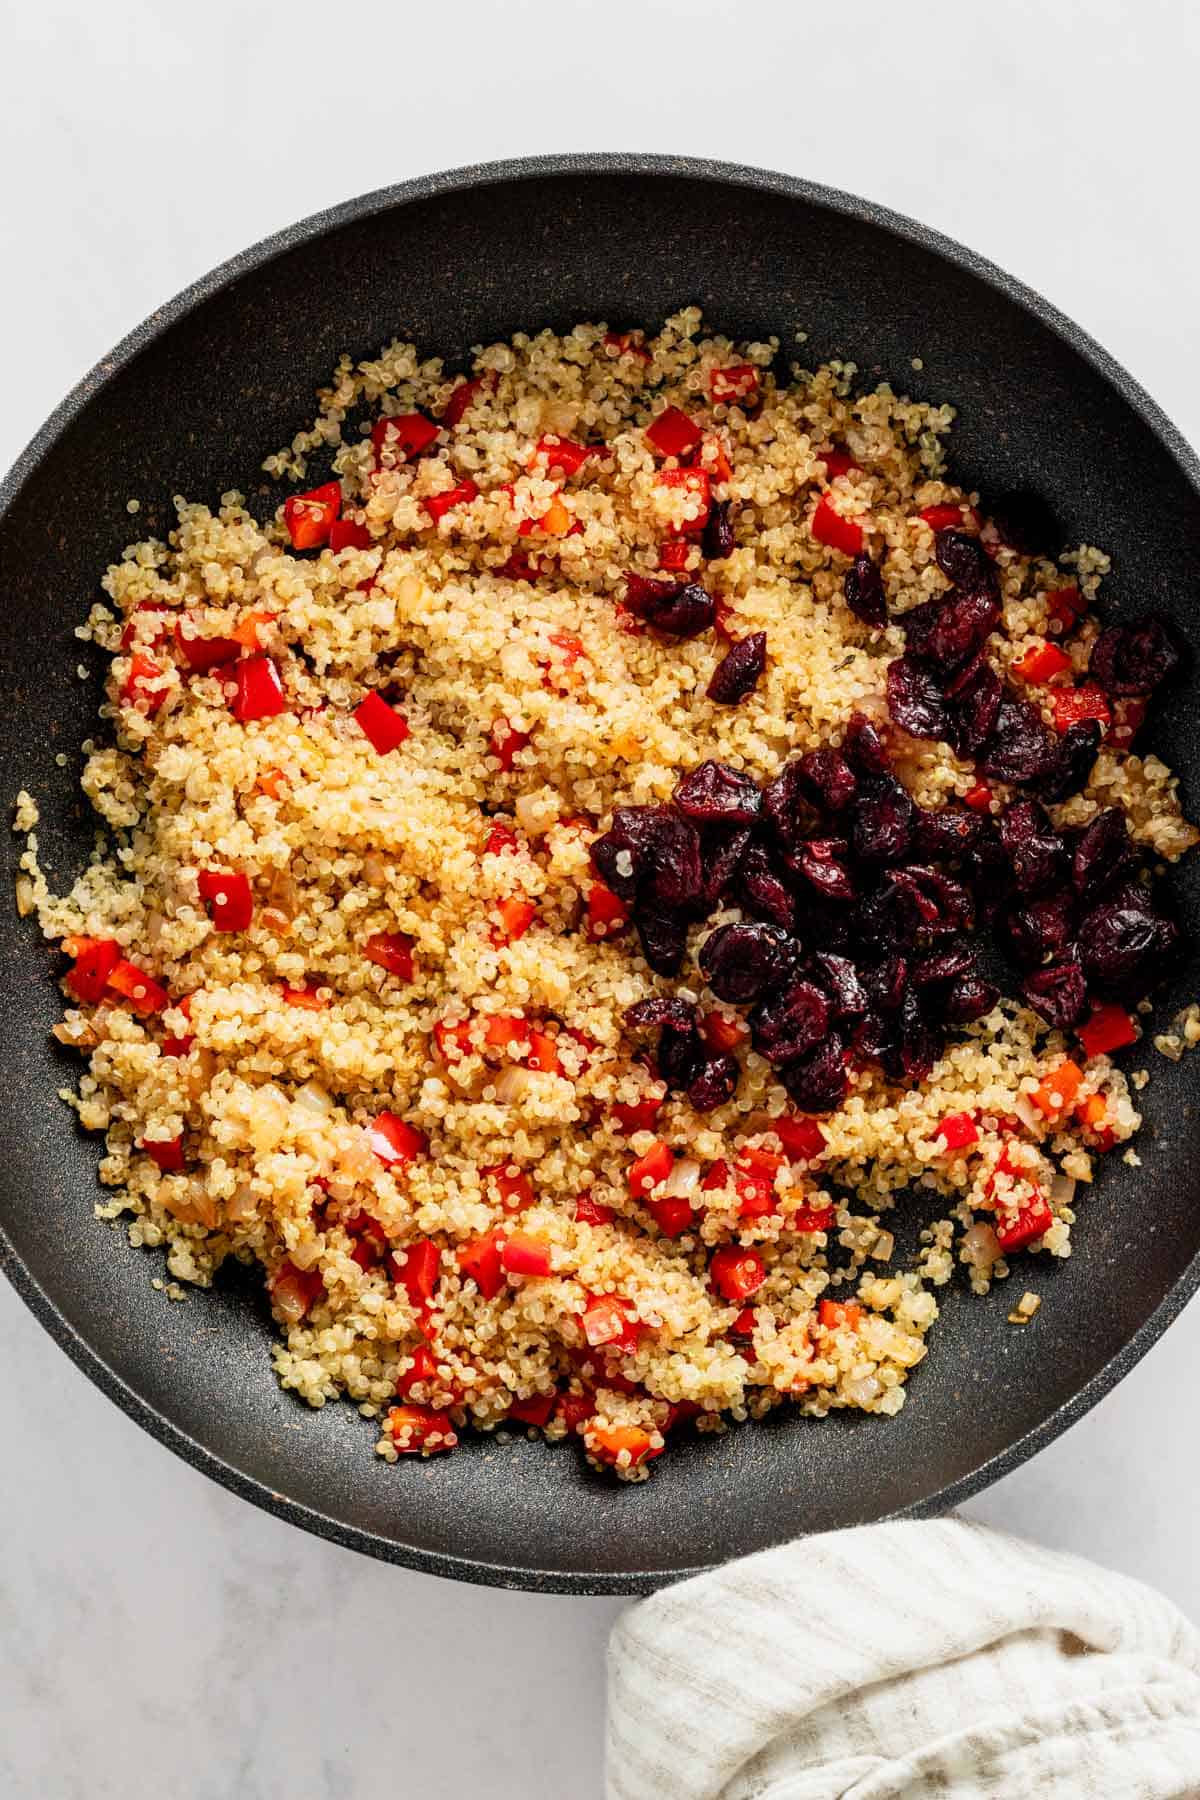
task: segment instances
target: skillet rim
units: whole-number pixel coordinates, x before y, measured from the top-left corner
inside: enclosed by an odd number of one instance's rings
[[[538,155],[463,166],[379,188],[303,218],[222,262],[145,318],[75,385],[28,443],[0,484],[0,524],[44,458],[97,394],[117,378],[143,350],[232,282],[265,267],[277,257],[341,227],[414,202],[500,183],[570,175],[659,176],[745,187],[790,198],[878,227],[952,263],[1006,296],[1080,355],[1119,395],[1164,446],[1200,501],[1200,457],[1145,389],[1093,338],[1035,290],[945,234],[861,197],[798,177],[714,159],[631,152]],[[137,1393],[69,1322],[23,1263],[0,1220],[0,1271],[75,1365],[132,1420],[190,1465],[263,1510],[343,1547],[428,1574],[494,1587],[540,1592],[597,1596],[643,1594],[702,1572],[708,1563],[650,1571],[571,1572],[485,1563],[407,1545],[335,1519],[271,1489],[204,1446]],[[978,1468],[890,1517],[919,1518],[945,1513],[1015,1469],[1084,1416],[1140,1361],[1200,1287],[1200,1251],[1131,1338],[1078,1392],[1034,1428]]]

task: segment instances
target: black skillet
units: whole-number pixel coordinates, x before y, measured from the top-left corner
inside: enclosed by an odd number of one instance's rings
[[[363,355],[398,334],[453,359],[517,329],[602,317],[614,325],[651,324],[691,301],[733,337],[809,333],[801,359],[852,358],[862,374],[960,408],[953,436],[956,471],[984,491],[1031,484],[1054,498],[1068,542],[1099,542],[1113,554],[1105,602],[1113,617],[1164,607],[1197,644],[1195,571],[1200,568],[1200,464],[1167,420],[1123,370],[1043,300],[957,245],[861,200],[777,175],[686,159],[605,156],[548,158],[441,174],[368,196],[291,228],[225,265],[154,315],[95,369],[46,423],[0,491],[4,794],[28,786],[43,803],[45,859],[62,880],[91,847],[92,819],[76,797],[79,743],[92,731],[100,681],[77,678],[81,647],[71,634],[95,595],[97,575],[132,533],[125,500],[141,498],[136,535],[167,528],[172,494],[211,499],[230,486],[260,490],[259,461],[310,417],[311,395],[343,350]],[[0,1263],[55,1339],[128,1414],[196,1466],[267,1509],[354,1548],[441,1574],[493,1584],[587,1593],[640,1591],[795,1534],[906,1513],[938,1513],[1010,1470],[1074,1421],[1133,1366],[1200,1283],[1200,1164],[1190,1140],[1200,1060],[1155,1064],[1138,1171],[1115,1163],[1081,1201],[1076,1253],[1063,1265],[1040,1257],[1028,1276],[1045,1305],[1027,1330],[1004,1323],[1024,1273],[984,1301],[953,1295],[896,1420],[779,1418],[714,1439],[681,1438],[643,1486],[627,1488],[591,1474],[571,1448],[481,1439],[440,1460],[383,1468],[371,1453],[372,1432],[348,1405],[313,1413],[277,1389],[268,1360],[269,1319],[256,1283],[243,1274],[174,1306],[149,1287],[158,1261],[92,1217],[97,1151],[54,1096],[70,1072],[48,1035],[61,1005],[51,971],[60,965],[9,907],[1,909],[0,1089],[9,1130],[0,1170]],[[1200,755],[1194,707],[1182,682],[1150,734],[1200,806]],[[1158,1016],[1200,991],[1195,952]],[[1195,942],[1197,879],[1178,883]]]

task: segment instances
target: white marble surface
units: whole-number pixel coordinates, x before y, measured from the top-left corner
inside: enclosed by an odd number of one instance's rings
[[[1191,222],[1200,19],[1184,0],[1094,0],[1090,7],[967,0],[937,17],[883,0],[861,0],[852,13],[758,0],[736,11],[719,0],[607,0],[604,5],[463,0],[451,11],[362,0],[354,9],[213,0],[186,10],[151,0],[40,0],[38,7],[0,7],[0,151],[7,177],[0,217],[0,323],[21,350],[6,375],[0,459],[6,465],[71,382],[152,306],[241,246],[319,206],[420,171],[544,149],[642,148],[714,155],[801,173],[872,196],[944,228],[1024,277],[1079,319],[1141,378],[1193,440],[1200,438],[1200,380],[1191,346],[1200,305],[1200,242]],[[163,1792],[183,1800],[393,1795],[592,1800],[600,1793],[603,1639],[621,1602],[534,1598],[455,1586],[373,1564],[295,1532],[218,1490],[142,1435],[81,1378],[5,1287],[0,1296],[0,1795],[97,1800]],[[1127,1382],[1072,1433],[970,1507],[975,1516],[1078,1550],[1157,1582],[1200,1619],[1193,1501],[1200,1465],[1184,1383],[1200,1363],[1200,1309],[1193,1308]]]

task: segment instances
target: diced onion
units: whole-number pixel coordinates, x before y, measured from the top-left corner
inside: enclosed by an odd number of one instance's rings
[[[1039,1132],[1044,1122],[1043,1115],[1034,1105],[1029,1096],[1025,1094],[1019,1094],[1014,1103],[1014,1112],[1026,1127],[1035,1132]]]
[[[256,1211],[256,1204],[251,1184],[247,1181],[243,1181],[235,1188],[234,1192],[225,1202],[225,1213],[227,1221],[231,1223],[241,1223],[253,1217]]]
[[[879,1396],[880,1384],[877,1378],[872,1375],[843,1382],[842,1391],[856,1406],[865,1407],[871,1403]]]
[[[305,1270],[313,1266],[320,1258],[323,1248],[320,1238],[314,1237],[298,1241],[289,1251],[290,1260],[297,1269]]]
[[[680,1159],[675,1163],[669,1176],[657,1192],[661,1195],[673,1197],[688,1198],[696,1191],[701,1178],[701,1167],[698,1162],[690,1159]]]
[[[1051,1181],[1049,1191],[1049,1198],[1052,1206],[1057,1210],[1071,1207],[1074,1201],[1077,1183],[1075,1179],[1059,1172]]]
[[[532,1081],[532,1072],[527,1068],[515,1065],[510,1065],[502,1069],[495,1081],[496,1098],[501,1104],[508,1105],[519,1102],[529,1089]]]
[[[982,1268],[990,1267],[1001,1255],[1001,1246],[994,1228],[984,1221],[975,1221],[964,1233],[962,1243],[964,1261],[970,1266]]]
[[[333,1110],[333,1101],[325,1088],[315,1081],[309,1080],[296,1090],[294,1097],[296,1103],[306,1109],[320,1116],[328,1116]]]

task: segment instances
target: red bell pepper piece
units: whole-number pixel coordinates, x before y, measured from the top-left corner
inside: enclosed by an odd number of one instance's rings
[[[817,1120],[797,1115],[785,1115],[772,1120],[772,1128],[780,1140],[785,1154],[790,1162],[811,1162],[823,1154],[826,1146],[824,1132]]]
[[[528,1023],[523,1017],[507,1014],[492,1014],[487,1017],[484,1029],[484,1042],[488,1047],[504,1049],[513,1044],[524,1046],[528,1044],[530,1029]]]
[[[120,649],[128,653],[135,645],[147,650],[158,648],[170,635],[170,626],[166,618],[173,610],[161,601],[145,600],[137,603],[124,625],[120,641]],[[150,613],[159,615],[158,622],[150,633],[145,632],[141,624]]]
[[[284,504],[284,520],[294,548],[298,550],[314,549],[327,542],[331,528],[340,510],[342,495],[339,481],[330,481],[312,490],[288,498]]]
[[[681,524],[671,526],[671,530],[686,536],[701,533],[706,525],[711,509],[711,500],[709,476],[701,467],[662,469],[657,478],[658,485],[670,488],[683,488],[691,497],[693,504],[691,513]]]
[[[439,1054],[448,1065],[475,1053],[476,1047],[472,1040],[472,1026],[469,1020],[450,1023],[439,1021],[433,1026],[433,1033]]]
[[[627,905],[602,882],[594,881],[589,886],[587,895],[585,931],[588,938],[597,942],[619,935],[629,927],[630,915]]]
[[[186,615],[175,624],[174,639],[177,653],[191,672],[204,672],[237,660],[241,654],[241,645],[232,637],[205,637],[195,634],[193,623]]]
[[[546,1393],[539,1393],[524,1399],[514,1399],[509,1407],[508,1418],[514,1421],[543,1429],[548,1423],[555,1409],[558,1397],[554,1391]]]
[[[1107,735],[1108,742],[1115,748],[1125,750],[1130,748],[1137,733],[1144,721],[1148,702],[1143,696],[1117,697],[1112,704],[1113,724]]]
[[[429,1239],[422,1239],[401,1250],[391,1252],[389,1258],[395,1282],[402,1287],[415,1307],[426,1305],[432,1300],[440,1278],[441,1252],[436,1243]]]
[[[945,1116],[942,1120],[935,1135],[941,1139],[946,1153],[968,1147],[978,1141],[979,1133],[975,1119],[972,1114],[964,1112]]]
[[[556,1074],[562,1072],[558,1054],[556,1038],[548,1033],[531,1029],[529,1033],[526,1063],[530,1069],[540,1072]]]
[[[665,457],[683,458],[698,448],[704,435],[700,426],[677,407],[670,406],[653,420],[644,435],[656,452]]]
[[[370,549],[374,541],[367,526],[352,520],[339,518],[331,526],[329,536],[329,549],[335,553],[347,548],[360,549]]]
[[[1030,648],[1014,666],[1016,673],[1026,682],[1033,685],[1042,685],[1071,670],[1072,664],[1070,657],[1057,645],[1045,642]]]
[[[330,1003],[328,999],[323,997],[318,986],[308,985],[301,988],[295,988],[284,984],[281,989],[281,994],[285,1004],[302,1009],[312,1011],[326,1010]]]
[[[595,447],[581,444],[567,438],[544,434],[536,444],[526,466],[531,471],[557,472],[568,478],[576,474],[586,461],[596,453]]]
[[[851,471],[857,471],[860,467],[845,449],[835,445],[818,453],[826,468],[826,479],[829,483]]]
[[[252,921],[254,909],[253,894],[249,878],[242,872],[214,869],[205,869],[198,872],[198,890],[215,930],[223,932],[235,932],[247,930]]]
[[[658,1115],[664,1103],[665,1093],[661,1092],[653,1093],[647,1092],[640,1101],[613,1104],[611,1114],[616,1127],[623,1135],[630,1136],[637,1132],[653,1129]]]
[[[989,811],[993,797],[991,788],[985,783],[978,783],[970,789],[964,797],[964,804],[971,809],[981,813]]]
[[[132,962],[121,960],[115,964],[107,978],[107,988],[128,1000],[133,1011],[142,1016],[163,1012],[170,1003],[170,995],[165,988]]]
[[[706,1043],[714,1050],[724,1053],[734,1051],[747,1035],[747,1029],[741,1020],[729,1014],[714,1010],[704,1015],[700,1023],[701,1033]]]
[[[863,1308],[855,1301],[837,1301],[823,1297],[818,1304],[818,1321],[822,1327],[829,1330],[843,1328],[856,1329],[863,1318]]]
[[[496,372],[489,370],[478,376],[462,380],[452,392],[443,410],[441,422],[444,428],[454,428],[460,423],[465,414],[482,392],[494,390],[497,384]]]
[[[749,1218],[763,1217],[775,1212],[779,1206],[775,1186],[775,1177],[784,1164],[784,1157],[757,1147],[749,1147],[742,1151],[736,1159],[734,1185],[740,1201],[739,1216]]]
[[[397,1377],[396,1392],[407,1399],[419,1385],[427,1387],[440,1379],[437,1361],[428,1345],[422,1344],[408,1353],[410,1367]]]
[[[172,1140],[142,1140],[139,1147],[153,1160],[161,1171],[166,1172],[180,1171],[184,1167],[183,1136],[180,1134]]]
[[[593,1423],[586,1436],[587,1448],[596,1459],[614,1466],[635,1467],[662,1454],[662,1446],[655,1447],[648,1432],[641,1427],[629,1425],[613,1425]]]
[[[1088,1058],[1111,1053],[1138,1041],[1137,1025],[1131,1014],[1118,1004],[1111,1003],[1097,1006],[1076,1032]]]
[[[742,1304],[762,1287],[766,1279],[766,1271],[761,1257],[756,1250],[727,1244],[715,1252],[709,1266],[709,1276],[712,1285],[723,1298],[731,1303]]]
[[[642,340],[642,334],[636,331],[623,333],[610,331],[603,336],[603,344],[617,356],[629,355],[644,363],[649,363],[652,359],[652,354]]]
[[[595,1414],[595,1400],[593,1395],[585,1394],[564,1393],[559,1395],[556,1403],[555,1414],[570,1435],[582,1430]]]
[[[1072,584],[1048,592],[1045,596],[1050,617],[1060,625],[1065,632],[1070,632],[1087,609],[1087,602],[1076,585]]]
[[[168,695],[168,687],[160,685],[165,672],[152,658],[140,652],[134,652],[130,659],[130,666],[120,690],[122,700],[127,704],[134,705],[152,717],[164,704]]]
[[[612,1223],[615,1215],[611,1208],[594,1200],[590,1192],[578,1195],[575,1200],[574,1215],[577,1222],[595,1227]]]
[[[721,1158],[712,1165],[701,1183],[701,1192],[710,1192],[723,1189],[729,1185],[731,1177],[728,1163]]]
[[[628,1174],[630,1191],[636,1198],[644,1198],[649,1191],[667,1179],[674,1165],[673,1152],[665,1142],[657,1140],[645,1154],[631,1165]]]
[[[483,845],[483,854],[495,854],[516,853],[521,849],[520,839],[512,827],[501,821],[493,821]]]
[[[658,562],[658,569],[670,573],[682,573],[687,569],[692,552],[692,547],[686,537],[677,537],[660,547]]]
[[[367,1129],[368,1142],[375,1154],[385,1166],[402,1165],[428,1152],[428,1142],[424,1134],[390,1111],[385,1110],[378,1115]]]
[[[516,1232],[503,1243],[501,1250],[501,1264],[505,1273],[533,1277],[548,1277],[552,1271],[550,1242],[544,1238],[530,1233]]]
[[[273,1300],[283,1293],[295,1299],[301,1308],[301,1317],[305,1316],[324,1294],[324,1282],[319,1269],[300,1269],[288,1259],[284,1259],[268,1282],[268,1288]]]
[[[453,1449],[458,1441],[452,1421],[447,1413],[427,1407],[410,1404],[393,1408],[388,1413],[386,1426],[397,1451],[403,1454],[432,1454]]]
[[[500,1249],[500,1239],[496,1232],[488,1232],[458,1247],[456,1254],[460,1269],[464,1276],[474,1281],[482,1298],[490,1300],[498,1293],[503,1284]]]
[[[918,516],[934,532],[949,529],[961,530],[964,522],[962,504],[944,503],[930,506],[921,510]]]
[[[376,933],[368,937],[364,945],[364,957],[406,982],[412,982],[414,978],[414,944],[411,938],[401,933]]]
[[[421,504],[435,523],[456,507],[469,504],[478,497],[480,491],[476,483],[470,477],[448,489],[433,495],[423,497]]]
[[[410,728],[404,715],[386,701],[376,690],[371,690],[354,711],[353,718],[378,754],[385,755],[401,746],[410,734]]]
[[[752,405],[758,399],[759,385],[759,369],[753,364],[739,364],[711,369],[709,379],[710,396],[714,404],[723,404],[748,402]]]
[[[609,1294],[590,1295],[586,1308],[580,1316],[580,1322],[586,1342],[593,1349],[604,1349],[613,1353],[628,1353],[634,1351],[646,1328],[638,1318],[631,1302],[622,1296]]]
[[[1055,728],[1063,734],[1072,724],[1095,718],[1104,728],[1111,723],[1111,713],[1105,693],[1098,686],[1085,685],[1077,687],[1057,689],[1050,695]]]
[[[801,1206],[789,1215],[788,1221],[794,1230],[802,1232],[828,1231],[832,1226],[836,1217],[834,1205],[830,1204],[825,1206]]]
[[[1054,1222],[1054,1216],[1045,1197],[1039,1188],[1034,1187],[1029,1198],[1015,1208],[997,1212],[995,1219],[995,1230],[1002,1249],[1006,1252],[1014,1252],[1044,1234]]]
[[[429,447],[439,435],[440,427],[422,415],[414,412],[378,419],[372,429],[371,438],[377,457],[385,455],[393,462],[400,463],[418,455]]]
[[[675,1238],[692,1225],[695,1217],[690,1203],[685,1196],[667,1196],[659,1198],[649,1197],[645,1203],[659,1230],[667,1238]]]
[[[828,494],[824,494],[818,504],[811,523],[812,534],[818,542],[837,549],[847,556],[856,556],[862,551],[864,539],[863,529],[857,521],[843,517],[834,506]]]
[[[507,773],[512,771],[517,753],[525,748],[531,741],[531,735],[514,729],[505,718],[498,718],[492,723],[490,751],[499,761],[502,771]]]
[[[246,723],[282,714],[288,710],[288,702],[278,667],[271,657],[262,652],[244,658],[235,666],[236,686],[232,710],[239,722]]]
[[[482,1167],[480,1174],[486,1192],[492,1197],[498,1197],[501,1208],[510,1213],[519,1213],[533,1205],[536,1197],[530,1177],[512,1163]]]
[[[112,939],[73,937],[64,940],[63,948],[67,955],[73,958],[74,967],[66,974],[66,984],[73,996],[85,1004],[97,1004],[103,996],[113,971],[121,960],[120,945]]]
[[[495,909],[498,922],[491,934],[492,943],[498,947],[519,940],[529,928],[536,916],[537,909],[535,903],[523,896],[512,896],[500,902]]]

